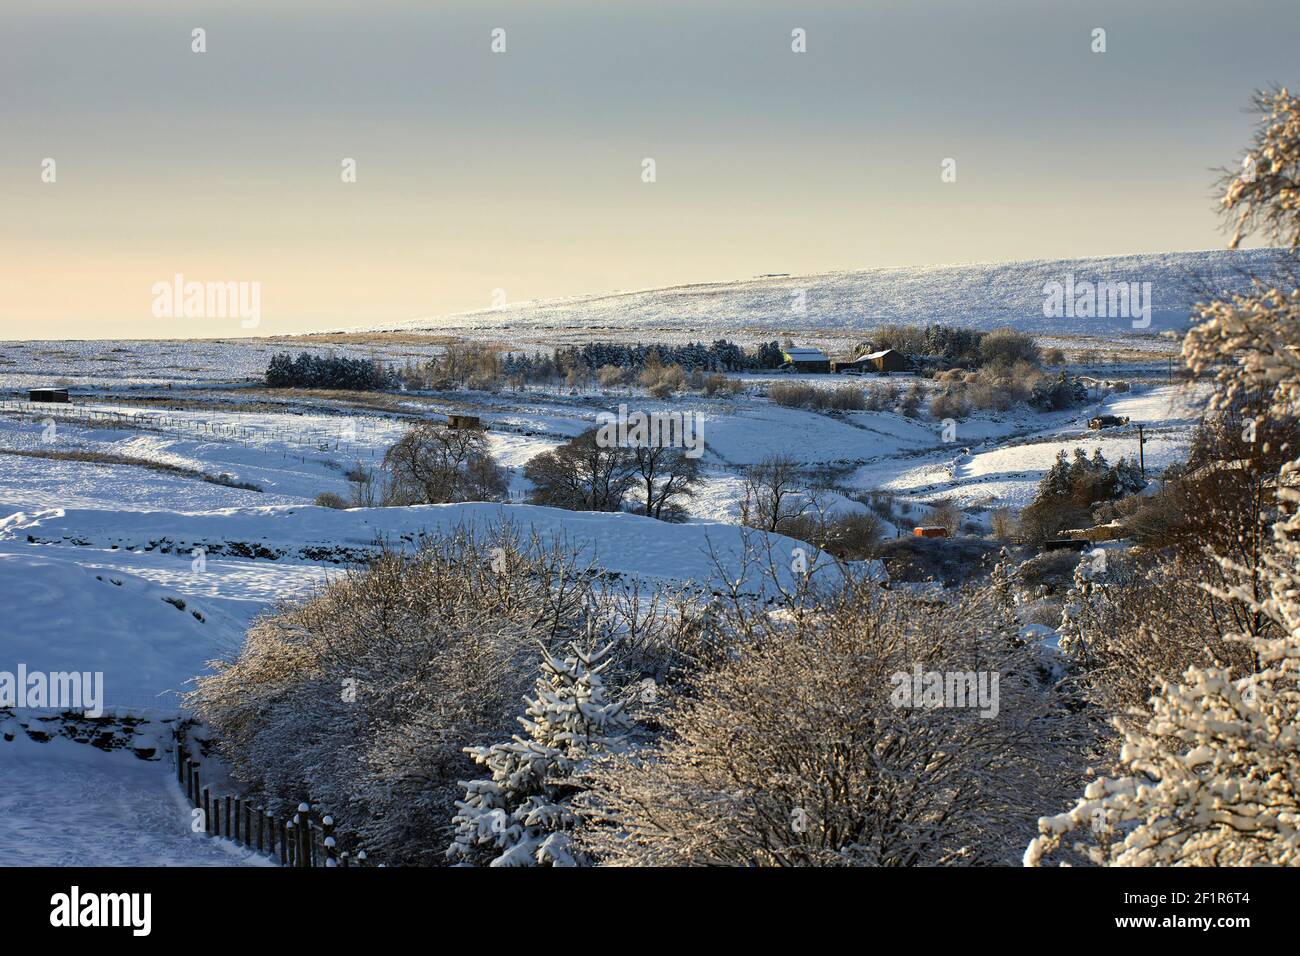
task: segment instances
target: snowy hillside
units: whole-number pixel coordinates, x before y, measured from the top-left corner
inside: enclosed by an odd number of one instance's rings
[[[342,511],[310,506],[275,506],[192,513],[103,509],[57,509],[35,513],[15,512],[0,522],[0,593],[12,633],[4,644],[9,656],[39,670],[89,669],[104,672],[107,706],[168,709],[176,707],[176,693],[213,658],[235,653],[252,618],[280,599],[304,596],[339,570],[338,562],[360,561],[375,553],[378,539],[398,547],[414,545],[420,535],[464,531],[487,533],[508,524],[526,541],[534,533],[546,544],[561,543],[581,562],[638,582],[707,585],[721,574],[733,581],[744,576],[745,533],[763,553],[770,547],[787,586],[794,585],[786,566],[801,541],[718,523],[671,524],[636,515],[574,512],[524,505],[464,504]]]
[[[675,332],[690,338],[763,331],[776,332],[865,329],[885,322],[936,323],[987,329],[1007,325],[1045,334],[1098,334],[1134,331],[1129,319],[1071,317],[1049,318],[1044,315],[1044,284],[1067,281],[1150,283],[1152,311],[1150,331],[1181,326],[1206,289],[1229,290],[1247,287],[1251,274],[1269,275],[1284,267],[1278,250],[1179,252],[1096,258],[878,269],[804,276],[766,276],[745,280],[514,303],[500,308],[381,326],[385,329],[452,330],[503,333],[514,330],[532,340],[545,331],[597,330],[620,338],[634,333]]]

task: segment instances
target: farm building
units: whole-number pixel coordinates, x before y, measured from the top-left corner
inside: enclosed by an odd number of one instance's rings
[[[914,371],[913,363],[907,355],[894,349],[885,349],[860,357],[857,361],[868,364],[880,373],[901,372],[910,372]]]
[[[70,403],[68,388],[40,388],[29,390],[29,401],[35,403]]]
[[[831,371],[838,374],[846,373],[856,373],[873,372],[876,370],[874,364],[869,362],[864,357],[852,360],[833,360],[831,363]]]
[[[940,526],[928,527],[916,526],[913,531],[914,537],[927,538],[944,538],[948,537],[948,532],[946,528]]]
[[[476,416],[455,414],[449,414],[447,423],[449,428],[453,429],[470,430],[482,430],[483,428],[480,417]]]
[[[782,355],[786,364],[792,367],[794,371],[804,373],[827,373],[831,370],[829,357],[819,349],[790,347],[782,350]]]

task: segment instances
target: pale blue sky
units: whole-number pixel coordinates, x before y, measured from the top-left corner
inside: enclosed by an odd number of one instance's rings
[[[236,318],[160,319],[150,314],[152,284],[181,272],[188,280],[261,282],[262,334],[359,324],[486,307],[498,287],[512,300],[788,272],[1207,248],[1224,244],[1213,210],[1211,168],[1238,161],[1252,125],[1244,109],[1255,86],[1297,83],[1300,7],[1294,1],[964,2],[486,2],[78,2],[7,0],[0,24],[0,338],[249,335]],[[206,28],[208,53],[190,52],[192,28]],[[790,30],[807,30],[808,53],[791,53]],[[492,28],[507,30],[507,53],[489,52]],[[358,182],[340,182],[342,158],[357,159]],[[1090,52],[1092,28],[1107,29],[1107,53]],[[944,157],[957,159],[957,182],[939,181]],[[656,159],[658,182],[641,182],[642,158]],[[41,183],[43,158],[57,160],[57,182]]]

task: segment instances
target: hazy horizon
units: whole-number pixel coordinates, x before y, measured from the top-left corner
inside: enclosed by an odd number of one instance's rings
[[[5,12],[0,44],[6,148],[0,152],[0,339],[211,338],[289,334],[447,315],[512,302],[793,274],[1221,249],[1226,243],[1214,210],[1214,169],[1239,162],[1254,120],[1246,110],[1253,89],[1287,81],[1300,40],[1300,16],[1278,0],[1219,7],[1208,2],[1096,3],[1084,12],[1002,0],[973,9],[956,3],[821,3],[808,8],[761,2],[615,9],[593,3],[444,5],[435,10],[399,3],[198,4],[180,11],[154,0],[110,12],[84,0],[48,7],[21,0]],[[157,317],[155,287],[179,274],[188,282],[257,284],[261,322],[245,328],[237,316]],[[206,30],[206,53],[191,52],[193,28]],[[790,50],[794,28],[806,30],[807,53]],[[506,52],[491,52],[493,29],[505,28]],[[356,159],[356,182],[342,182],[341,163]],[[941,181],[941,163],[955,158],[956,182]],[[1106,53],[1091,51],[1096,27],[1106,29]],[[656,182],[641,181],[644,158],[655,159]],[[55,181],[42,182],[44,160],[56,161]]]

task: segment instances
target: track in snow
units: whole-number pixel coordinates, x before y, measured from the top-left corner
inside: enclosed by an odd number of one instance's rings
[[[269,859],[241,849],[230,843],[190,831],[190,810],[174,780],[167,762],[146,762],[124,752],[105,753],[90,746],[63,740],[37,744],[20,736],[14,741],[0,743],[0,864],[16,866],[213,866],[272,865]]]

